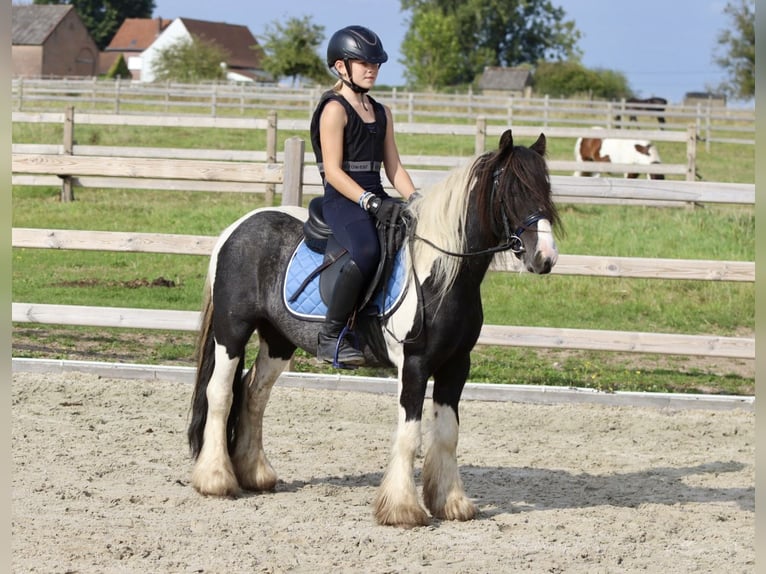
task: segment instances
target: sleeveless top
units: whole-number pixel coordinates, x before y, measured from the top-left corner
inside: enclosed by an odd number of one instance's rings
[[[318,167],[324,182],[324,173],[320,140],[320,117],[325,105],[332,100],[340,102],[346,111],[347,119],[343,136],[343,158],[342,169],[355,179],[355,174],[379,172],[383,159],[383,150],[387,124],[387,120],[384,106],[368,96],[374,111],[375,117],[375,123],[365,123],[347,100],[341,95],[329,89],[322,96],[313,114],[310,126],[311,141]]]

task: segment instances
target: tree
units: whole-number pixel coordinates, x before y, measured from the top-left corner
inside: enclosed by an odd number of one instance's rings
[[[320,83],[328,80],[329,73],[325,61],[317,53],[318,49],[324,38],[324,26],[313,24],[309,16],[300,17],[290,17],[284,25],[274,21],[268,26],[264,35],[265,39],[262,45],[264,57],[262,63],[263,68],[276,79],[283,77],[291,77],[293,84],[301,77],[310,79]]]
[[[119,78],[131,78],[132,75],[124,58],[122,54],[119,55],[106,74],[106,78],[110,79]]]
[[[459,82],[462,56],[457,30],[457,22],[454,16],[444,14],[437,10],[422,10],[413,15],[408,32],[402,44],[402,53],[407,54],[408,58],[402,62],[407,64],[404,76],[411,85],[433,89],[442,88]]]
[[[730,0],[723,11],[732,19],[732,28],[724,30],[718,35],[718,48],[724,52],[715,57],[715,63],[726,70],[729,76],[728,81],[722,83],[719,89],[733,98],[746,100],[755,97],[755,0]]]
[[[609,70],[593,70],[586,68],[577,61],[555,62],[543,62],[537,64],[534,75],[534,89],[539,94],[546,94],[557,98],[561,97],[584,96],[591,98],[612,99],[619,99],[632,96],[626,77],[622,73]]]
[[[152,66],[152,71],[157,81],[175,81],[192,83],[207,80],[214,80],[225,79],[225,70],[223,65],[228,53],[216,44],[199,38],[181,38],[158,52]]]
[[[154,0],[34,0],[34,4],[72,4],[98,47],[103,50],[107,46],[122,23],[127,18],[151,18],[155,5]]]
[[[575,59],[581,55],[576,45],[581,35],[574,22],[565,20],[565,10],[553,6],[550,0],[400,0],[401,10],[411,10],[413,23],[425,12],[437,12],[446,17],[454,18],[456,39],[460,47],[460,70],[456,78],[456,83],[471,83],[486,65],[513,66],[541,61]],[[410,60],[416,61],[415,54],[404,49],[409,38],[417,39],[418,28],[410,28],[406,34],[402,49],[405,66],[410,66]]]

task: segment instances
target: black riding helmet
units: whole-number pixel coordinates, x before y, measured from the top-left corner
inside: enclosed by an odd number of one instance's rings
[[[329,42],[327,50],[327,63],[333,73],[356,92],[363,93],[369,91],[358,86],[351,81],[346,81],[337,74],[334,65],[337,60],[342,60],[350,79],[351,75],[349,60],[358,60],[379,65],[388,61],[388,56],[384,49],[381,41],[377,34],[363,26],[353,25],[341,29],[334,33]]]

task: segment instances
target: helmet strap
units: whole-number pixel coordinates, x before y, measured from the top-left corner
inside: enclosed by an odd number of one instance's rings
[[[347,80],[339,76],[342,82],[349,87],[356,93],[363,94],[369,92],[369,89],[361,87],[354,83],[352,76],[350,63],[348,59],[343,60],[345,66],[346,72],[349,79]]]

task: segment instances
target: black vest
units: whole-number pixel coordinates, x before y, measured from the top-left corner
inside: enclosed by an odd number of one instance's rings
[[[323,109],[328,101],[333,100],[340,102],[346,111],[347,119],[343,139],[343,170],[347,172],[360,172],[379,171],[383,160],[383,153],[387,122],[384,106],[368,96],[375,114],[375,124],[366,124],[345,98],[331,89],[322,95],[312,117],[310,128],[311,141],[319,171],[324,179],[324,173],[319,129],[320,117]]]

